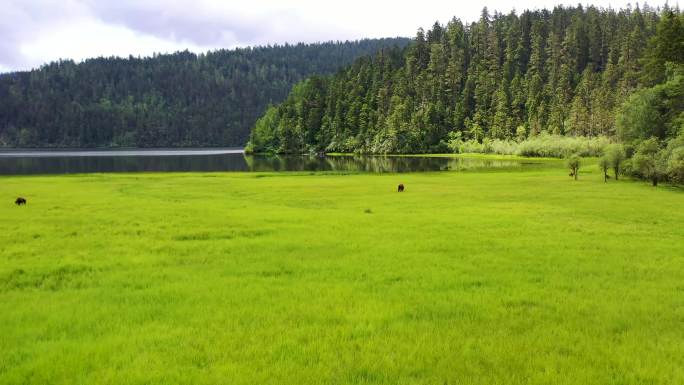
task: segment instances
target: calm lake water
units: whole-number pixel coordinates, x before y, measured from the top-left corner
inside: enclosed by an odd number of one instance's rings
[[[249,172],[294,171],[369,172],[404,172],[479,169],[522,168],[539,167],[542,163],[533,161],[480,159],[470,158],[388,156],[257,156],[245,155],[241,149],[146,149],[142,150],[0,150],[0,175],[57,174],[115,172],[122,172],[243,171]]]

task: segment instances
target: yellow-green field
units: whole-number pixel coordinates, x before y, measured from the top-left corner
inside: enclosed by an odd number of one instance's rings
[[[644,182],[621,181],[604,184],[599,171],[583,172],[575,183],[560,166],[524,171],[330,175],[322,174],[122,174],[71,176],[0,177],[0,384],[621,384],[684,384],[684,193],[676,188],[653,188]],[[12,203],[17,196],[26,196],[29,205],[18,208]],[[404,194],[395,192],[399,182],[407,185]]]

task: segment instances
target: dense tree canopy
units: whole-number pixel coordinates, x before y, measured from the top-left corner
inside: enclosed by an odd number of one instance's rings
[[[618,111],[616,124],[618,133],[621,139],[627,142],[642,140],[653,137],[662,140],[675,136],[684,128],[684,66],[667,65],[670,70],[665,81],[652,87],[640,89],[631,95]]]
[[[650,87],[668,79],[671,83],[645,94],[641,104],[659,109],[674,106],[681,79],[673,75],[668,77],[666,69],[681,60],[684,44],[682,16],[677,9],[656,10],[646,7],[617,10],[577,6],[504,14],[483,10],[479,21],[467,25],[455,18],[444,26],[437,23],[427,32],[420,29],[411,45],[404,49],[386,49],[372,58],[362,58],[333,76],[310,78],[297,85],[282,104],[272,107],[256,125],[252,133],[249,149],[258,152],[314,152],[329,151],[377,153],[407,153],[445,151],[450,138],[476,139],[521,139],[543,133],[578,136],[616,136],[616,112],[638,87]],[[664,124],[651,130],[663,138],[677,129]]]
[[[54,62],[32,71],[0,74],[0,146],[63,147],[122,146],[240,146],[246,142],[250,129],[269,104],[281,102],[295,83],[313,74],[330,74],[361,56],[371,54],[384,47],[406,45],[410,39],[396,38],[313,44],[274,46],[215,51],[199,55],[187,52],[143,58],[103,58],[91,59],[79,64],[69,61]]]

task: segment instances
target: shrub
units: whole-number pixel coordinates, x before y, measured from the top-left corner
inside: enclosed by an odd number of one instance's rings
[[[485,139],[480,142],[473,140],[461,140],[460,135],[450,135],[447,148],[456,153],[492,153],[504,155],[516,155],[532,157],[548,157],[563,158],[575,154],[586,157],[590,156],[595,157],[601,155],[610,142],[607,137],[568,137],[557,135],[542,134],[517,142],[510,140],[495,140]]]
[[[517,155],[536,157],[556,157],[558,158],[567,157],[573,154],[584,157],[590,157],[600,156],[605,148],[610,142],[607,137],[568,137],[556,135],[543,134],[538,136],[529,138],[518,145]]]
[[[604,182],[607,182],[608,178],[609,178],[608,173],[609,168],[610,169],[611,165],[610,161],[605,155],[599,159],[598,165],[599,169],[603,172],[604,176]]]
[[[516,155],[518,147],[518,143],[508,140],[496,140],[491,143],[491,148],[492,152],[496,154],[507,155]]]
[[[637,176],[651,180],[653,186],[657,186],[658,182],[667,174],[667,169],[666,155],[665,151],[661,150],[658,140],[655,137],[644,141],[639,144],[636,152],[632,159],[632,164]]]
[[[605,147],[604,152],[603,160],[604,157],[607,163],[607,167],[613,168],[615,175],[615,179],[618,180],[619,175],[623,168],[623,165],[627,159],[627,155],[624,147],[622,144],[614,143],[616,144],[611,144]]]
[[[579,156],[580,155],[574,154],[567,159],[566,164],[567,166],[570,170],[570,176],[575,178],[573,179],[577,180],[578,178],[578,172],[581,164],[581,160]]]
[[[674,183],[684,184],[684,132],[677,137],[670,140],[667,145],[664,151],[665,163],[667,178]]]

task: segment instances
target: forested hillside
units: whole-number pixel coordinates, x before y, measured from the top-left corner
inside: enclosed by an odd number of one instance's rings
[[[304,44],[221,50],[199,55],[187,52],[155,56],[151,58],[104,58],[90,59],[78,64],[71,61],[54,62],[32,71],[0,74],[0,146],[49,147],[88,147],[127,146],[148,147],[171,146],[241,146],[246,142],[250,129],[269,104],[282,101],[295,83],[313,74],[331,74],[359,57],[372,54],[384,47],[405,46],[410,39],[393,38],[316,44]]]
[[[628,136],[636,129],[638,137],[656,136],[660,139],[674,136],[684,123],[681,106],[684,97],[681,66],[684,61],[684,19],[677,9],[630,8],[619,10],[577,6],[506,14],[482,12],[480,20],[468,25],[454,18],[445,26],[436,23],[427,33],[420,29],[411,45],[403,50],[387,49],[375,57],[359,59],[351,66],[333,76],[311,78],[297,85],[284,103],[269,110],[255,125],[249,147],[252,151],[289,153],[331,151],[375,153],[412,153],[449,151],[449,143],[455,141],[522,140],[542,133],[577,136],[615,136],[618,130]],[[638,106],[624,106],[635,90],[656,87],[660,84],[670,84],[633,100]],[[639,120],[646,112],[660,119],[654,122]]]

